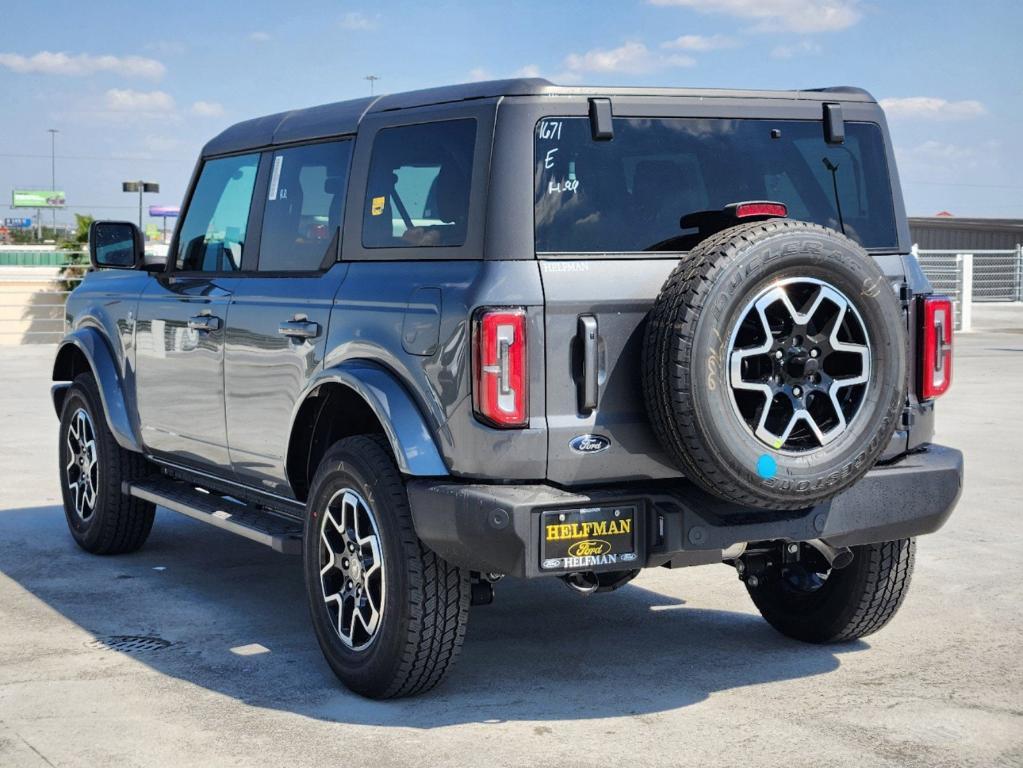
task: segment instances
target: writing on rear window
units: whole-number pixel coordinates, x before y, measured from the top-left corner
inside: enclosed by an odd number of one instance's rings
[[[867,248],[886,249],[897,247],[895,220],[883,137],[877,124],[848,122],[844,144],[826,144],[820,121],[674,118],[615,118],[612,141],[592,141],[589,119],[568,117],[539,120],[535,133],[535,210],[537,252],[604,252],[687,251],[700,240],[697,231],[680,227],[681,217],[747,200],[770,200],[786,204],[790,217],[837,229]]]

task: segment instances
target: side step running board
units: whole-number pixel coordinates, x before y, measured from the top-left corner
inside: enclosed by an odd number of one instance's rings
[[[201,491],[186,483],[163,477],[124,483],[123,492],[263,544],[281,553],[299,555],[302,550],[302,523],[250,506],[229,498]]]

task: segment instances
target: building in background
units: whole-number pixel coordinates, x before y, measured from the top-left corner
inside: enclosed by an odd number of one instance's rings
[[[909,217],[909,224],[912,241],[922,250],[954,250],[966,253],[987,250],[1015,250],[1023,241],[1023,219],[997,219],[956,217],[949,214],[940,214],[933,217]]]

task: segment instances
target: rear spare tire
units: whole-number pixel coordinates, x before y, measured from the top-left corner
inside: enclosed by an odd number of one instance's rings
[[[658,296],[648,322],[644,346],[644,393],[652,424],[665,449],[691,481],[719,497],[752,507],[787,509],[807,507],[834,496],[857,481],[873,465],[892,437],[906,395],[906,336],[901,309],[891,285],[872,258],[859,245],[839,233],[814,224],[778,219],[738,225],[703,241],[672,272]]]

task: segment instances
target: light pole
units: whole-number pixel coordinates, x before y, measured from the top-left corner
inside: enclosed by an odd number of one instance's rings
[[[142,231],[143,203],[143,193],[159,193],[160,187],[158,183],[150,182],[140,181],[128,181],[122,182],[122,192],[131,193],[137,192],[139,196],[139,207],[138,222],[139,230]]]
[[[55,191],[55,137],[58,132],[58,129],[51,128],[47,131],[51,134],[51,191]],[[56,208],[52,208],[52,212],[53,220],[54,238],[56,238]]]
[[[378,76],[370,74],[362,78],[366,80],[370,83],[371,96],[374,95],[374,86],[375,82],[381,78]]]

